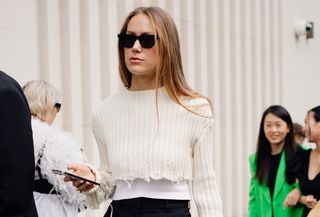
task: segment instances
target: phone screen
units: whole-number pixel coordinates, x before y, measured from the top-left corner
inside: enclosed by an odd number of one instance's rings
[[[71,173],[66,171],[56,170],[58,169],[52,169],[52,171],[54,174],[67,176],[71,178],[71,179],[75,179],[75,180],[77,179],[85,181],[90,183],[96,185],[100,186],[100,183],[93,181],[77,175]]]

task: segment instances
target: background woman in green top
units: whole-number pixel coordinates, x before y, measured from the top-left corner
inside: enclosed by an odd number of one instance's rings
[[[268,108],[263,114],[261,121],[256,153],[249,157],[250,167],[252,176],[250,186],[249,213],[249,217],[300,217],[302,212],[302,206],[298,202],[300,195],[300,191],[296,188],[295,177],[291,171],[292,164],[289,164],[290,160],[294,158],[297,146],[294,145],[293,124],[290,116],[286,109],[279,105],[275,105]]]

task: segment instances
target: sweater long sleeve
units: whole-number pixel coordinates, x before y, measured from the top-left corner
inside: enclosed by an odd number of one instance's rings
[[[156,90],[138,91],[131,91],[124,89],[117,94],[104,100],[93,115],[92,124],[92,129],[99,147],[101,163],[98,173],[101,177],[101,186],[92,193],[87,195],[91,203],[96,208],[101,201],[109,198],[116,180],[121,180],[130,182],[138,178],[148,181],[152,179],[156,180],[165,179],[175,182],[188,181],[192,186],[192,194],[200,217],[222,217],[222,206],[213,167],[213,121],[211,109],[207,100],[202,98],[192,99],[181,99],[191,112],[171,100],[164,88],[160,88],[158,94],[158,100],[156,100]]]

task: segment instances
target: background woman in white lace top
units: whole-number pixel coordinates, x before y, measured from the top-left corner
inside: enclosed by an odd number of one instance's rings
[[[66,177],[65,181],[72,181],[79,191],[86,192],[88,204],[96,209],[103,200],[112,199],[112,203],[105,216],[122,217],[140,216],[151,217],[185,217],[190,216],[189,207],[191,201],[191,212],[193,216],[198,215],[202,217],[222,217],[222,207],[213,167],[213,116],[209,100],[189,87],[183,73],[178,33],[174,22],[167,12],[158,7],[136,8],[129,14],[124,23],[118,36],[119,67],[121,79],[124,86],[119,93],[104,100],[93,115],[92,129],[99,147],[101,166],[99,170],[78,164],[69,165],[69,169],[77,174],[101,183],[100,187],[78,180],[72,180]]]

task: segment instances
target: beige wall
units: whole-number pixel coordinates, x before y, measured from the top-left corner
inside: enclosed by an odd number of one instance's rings
[[[175,20],[180,33],[185,73],[190,85],[213,100],[216,120],[215,137],[215,166],[224,206],[225,217],[240,217],[247,215],[248,188],[250,178],[247,160],[249,155],[255,150],[255,145],[261,113],[270,104],[278,103],[286,105],[297,120],[301,121],[306,109],[320,101],[316,93],[320,75],[318,67],[320,47],[319,42],[319,15],[320,3],[316,0],[309,1],[269,0],[160,0],[156,1],[136,0],[0,0],[0,68],[14,77],[22,84],[31,79],[46,79],[62,91],[63,99],[63,108],[57,123],[73,133],[76,138],[84,147],[90,162],[98,166],[99,158],[96,145],[90,130],[90,116],[95,107],[103,98],[115,93],[120,86],[117,69],[116,35],[126,14],[137,6],[158,5],[168,10]],[[315,38],[308,41],[295,39],[291,23],[298,17],[315,20],[316,31]],[[102,216],[105,206],[99,211],[82,213],[81,216]]]
[[[287,0],[283,0],[283,23],[282,27],[283,37],[282,36],[283,44],[283,76],[282,74],[283,82],[282,92],[283,94],[283,103],[289,110],[294,120],[303,123],[307,110],[308,110],[315,106],[320,105],[320,99],[318,95],[320,82],[320,12],[320,2],[317,0],[307,0],[309,1],[297,0],[293,1]],[[293,25],[294,21],[302,19],[312,21],[313,21],[315,26],[314,38],[306,40],[305,36],[296,38],[293,33],[294,29]]]

